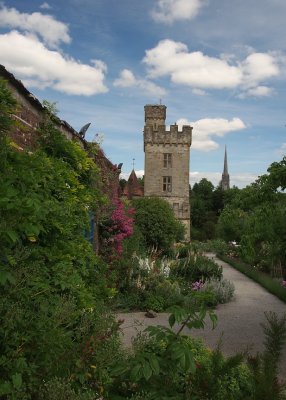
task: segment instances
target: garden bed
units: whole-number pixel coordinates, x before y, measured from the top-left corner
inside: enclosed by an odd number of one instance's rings
[[[261,272],[246,264],[237,258],[232,258],[227,256],[223,254],[218,254],[218,257],[222,260],[228,263],[233,267],[253,280],[259,284],[263,287],[269,292],[277,297],[286,304],[286,287],[283,286],[281,281],[275,280],[265,273]]]

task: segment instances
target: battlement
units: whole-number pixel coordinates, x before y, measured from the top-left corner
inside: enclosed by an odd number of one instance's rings
[[[153,145],[156,144],[164,144],[164,145],[168,144],[179,145],[179,144],[191,146],[192,140],[192,126],[183,126],[181,131],[179,130],[178,125],[171,125],[170,130],[166,130],[164,126],[159,126],[145,125],[144,130],[144,145],[149,144]]]

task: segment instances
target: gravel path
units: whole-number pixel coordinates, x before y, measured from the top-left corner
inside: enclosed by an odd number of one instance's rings
[[[252,354],[263,350],[263,333],[260,324],[264,319],[264,311],[273,311],[280,315],[286,312],[286,304],[281,301],[253,281],[224,262],[216,258],[214,254],[208,252],[207,256],[214,259],[214,261],[223,267],[223,276],[234,283],[235,287],[235,296],[232,302],[217,307],[216,313],[218,317],[218,323],[216,329],[212,330],[211,324],[208,319],[204,330],[191,330],[185,329],[184,333],[197,337],[202,338],[210,348],[214,349],[222,336],[222,351],[227,355],[232,355],[248,348]],[[137,312],[135,313],[121,313],[117,315],[118,319],[124,319],[124,323],[121,325],[123,335],[122,340],[125,345],[129,346],[133,337],[138,331],[142,331],[146,326],[153,325],[159,325],[168,326],[168,314],[164,313],[158,314],[156,318],[151,319],[144,316],[145,312]],[[283,357],[281,363],[281,377],[286,377],[286,347],[283,353]]]

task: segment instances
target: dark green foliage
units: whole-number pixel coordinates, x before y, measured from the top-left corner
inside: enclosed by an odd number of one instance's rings
[[[192,255],[190,254],[188,258],[178,260],[178,264],[176,268],[174,268],[172,272],[173,276],[181,277],[185,279],[190,282],[194,282],[200,280],[206,280],[212,278],[221,279],[222,275],[222,268],[208,258],[200,255]]]
[[[152,310],[156,312],[162,312],[164,311],[166,307],[165,308],[164,300],[163,296],[158,295],[150,293],[148,293],[144,302],[144,306],[146,309],[147,310]]]
[[[99,387],[109,381],[108,367],[115,362],[118,351],[117,325],[103,303],[111,295],[104,278],[107,274],[107,266],[94,255],[91,245],[82,237],[88,221],[88,212],[94,210],[101,198],[94,189],[97,168],[93,162],[78,145],[65,139],[52,123],[48,122],[40,128],[41,144],[34,152],[16,151],[4,138],[0,150],[0,159],[6,163],[0,163],[0,287],[0,313],[1,317],[0,332],[0,398],[12,400],[35,398],[43,382],[52,381],[55,377],[69,381],[74,391],[81,390],[79,384],[88,386]],[[98,364],[100,368],[93,370],[90,366]]]
[[[286,164],[285,156],[280,162],[271,164],[268,170],[268,174],[261,176],[256,182],[242,190],[236,191],[219,217],[218,226],[218,234],[227,241],[234,240],[240,243],[239,252],[239,256],[246,262],[257,266],[273,276],[282,279],[286,273],[282,266],[286,265],[286,226],[284,222],[286,218],[286,195],[283,191],[285,188]]]
[[[43,384],[39,391],[39,400],[94,400],[95,396],[94,391],[84,390],[80,393],[74,389],[72,387],[71,383],[63,379],[55,378],[50,381]]]
[[[227,358],[222,355],[219,345],[214,351],[207,351],[202,344],[200,346],[194,339],[190,339],[190,343],[194,350],[198,367],[195,376],[190,381],[188,388],[189,396],[193,395],[195,399],[208,400],[223,400],[227,399],[234,400],[249,400],[253,399],[253,384],[251,374],[247,366],[242,363],[246,355],[240,354]]]
[[[193,239],[205,241],[206,240],[213,239],[216,235],[216,226],[218,217],[225,205],[225,192],[219,187],[215,189],[212,183],[205,178],[203,178],[199,183],[195,183],[193,187],[190,191],[191,219],[192,224],[191,235]]]
[[[141,198],[132,201],[132,205],[135,209],[135,225],[140,229],[147,247],[151,249],[154,248],[161,251],[168,250],[173,243],[183,239],[184,229],[183,225],[175,218],[173,211],[170,206],[166,201],[159,198]]]
[[[143,392],[149,395],[151,399],[186,399],[186,386],[189,378],[195,374],[196,368],[196,364],[194,356],[188,344],[188,338],[180,333],[186,325],[190,329],[203,327],[206,312],[203,301],[201,301],[198,310],[186,310],[180,307],[174,307],[169,319],[170,327],[172,327],[176,324],[180,324],[176,332],[170,328],[155,326],[151,326],[146,329],[147,337],[143,335],[143,342],[136,344],[135,352],[130,356],[119,366],[112,371],[116,378],[110,392],[119,394],[126,399]],[[216,316],[211,312],[208,313],[215,324]],[[111,395],[110,399],[116,398]]]
[[[270,399],[275,400],[282,400],[286,399],[286,395],[285,391],[286,387],[285,383],[280,383],[277,377],[278,371],[278,365],[281,357],[281,353],[286,341],[286,314],[279,318],[276,313],[270,312],[265,314],[266,322],[261,324],[262,325],[265,337],[265,349],[263,353],[249,359],[249,364],[253,372],[255,393],[254,400],[266,400]]]

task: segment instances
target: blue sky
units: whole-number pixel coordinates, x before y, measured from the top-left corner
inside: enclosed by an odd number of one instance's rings
[[[285,85],[286,81],[286,0],[94,0],[50,0],[46,2],[33,0],[10,0],[0,3],[0,62],[19,79],[41,100],[45,99],[58,104],[59,116],[78,130],[88,122],[92,122],[86,136],[91,141],[98,133],[103,148],[109,159],[116,164],[123,162],[123,176],[127,177],[132,168],[132,160],[135,159],[135,169],[140,176],[144,170],[144,156],[143,147],[144,105],[162,102],[167,106],[167,124],[190,124],[194,127],[190,166],[190,180],[191,184],[205,177],[217,185],[223,169],[224,145],[228,150],[228,160],[231,184],[243,187],[265,173],[270,163],[280,160],[286,151]]]

